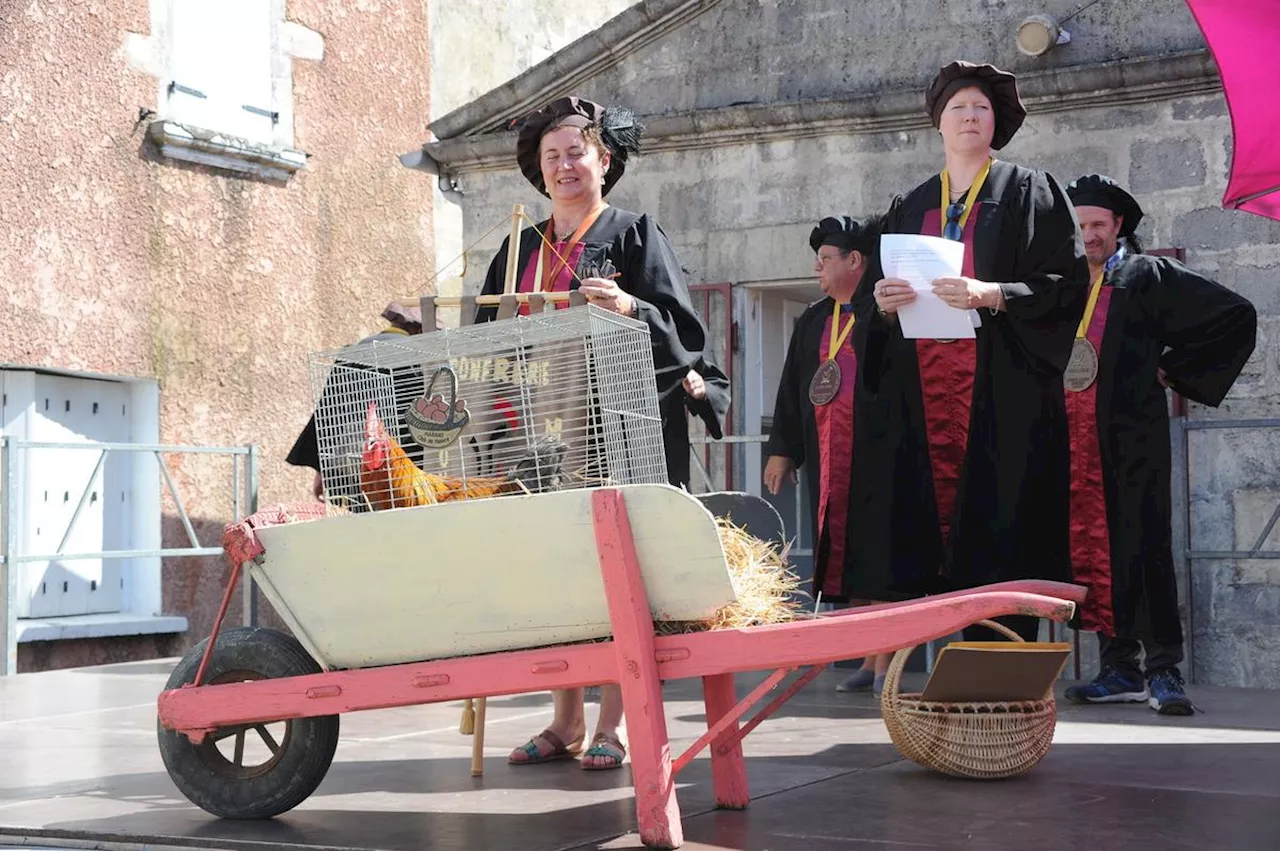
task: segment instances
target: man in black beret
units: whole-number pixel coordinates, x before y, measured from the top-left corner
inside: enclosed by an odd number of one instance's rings
[[[813,595],[825,602],[851,602],[868,596],[858,588],[859,531],[869,518],[862,505],[869,500],[868,477],[862,474],[863,453],[856,446],[855,412],[861,406],[852,301],[878,243],[882,219],[873,216],[860,223],[846,216],[823,218],[810,234],[809,244],[815,255],[814,269],[825,297],[811,304],[796,322],[780,379],[770,435],[765,447],[768,459],[764,475],[765,485],[775,496],[799,466],[806,466],[809,501],[813,509],[814,572]],[[880,685],[890,656],[865,658],[863,668],[837,687],[844,692]]]
[[[1066,188],[1079,219],[1090,270],[1091,287],[1065,376],[1071,452],[1071,556],[1074,580],[1089,587],[1089,595],[1077,614],[1080,628],[1098,633],[1101,672],[1093,682],[1069,688],[1065,697],[1076,703],[1147,702],[1151,708],[1165,715],[1193,715],[1178,666],[1183,659],[1183,640],[1171,546],[1170,443],[1166,387],[1199,403],[1217,407],[1225,397],[1255,347],[1256,311],[1247,300],[1170,259],[1141,254],[1133,234],[1144,213],[1136,200],[1108,176],[1094,174],[1081,177]],[[1139,665],[1139,651],[1145,651],[1145,673]]]

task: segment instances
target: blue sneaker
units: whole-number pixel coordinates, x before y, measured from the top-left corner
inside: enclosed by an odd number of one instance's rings
[[[1127,675],[1113,669],[1104,669],[1090,684],[1072,686],[1066,689],[1065,698],[1070,702],[1078,704],[1115,703],[1140,703],[1148,700],[1149,694],[1146,684],[1140,676]]]
[[[1170,668],[1152,675],[1149,680],[1150,694],[1148,701],[1149,707],[1161,715],[1188,716],[1195,714],[1194,706],[1185,693],[1183,677],[1176,668]]]

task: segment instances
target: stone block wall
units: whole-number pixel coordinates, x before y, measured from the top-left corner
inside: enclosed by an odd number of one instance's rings
[[[886,209],[893,195],[908,189],[940,168],[940,147],[931,129],[867,134],[816,135],[758,143],[657,151],[637,157],[609,199],[620,207],[653,213],[672,239],[691,282],[745,282],[810,277],[812,258],[805,239],[814,221],[827,214],[864,215]],[[1046,169],[1064,183],[1087,172],[1102,172],[1130,186],[1147,213],[1138,234],[1148,248],[1184,248],[1188,264],[1252,299],[1261,314],[1258,348],[1226,402],[1217,410],[1191,405],[1191,418],[1280,416],[1280,223],[1219,207],[1230,164],[1230,122],[1219,94],[1175,98],[1115,108],[1093,107],[1075,112],[1033,113],[1002,158]],[[1280,590],[1280,563],[1196,561],[1191,602],[1197,681],[1280,688],[1280,634],[1275,628]],[[1280,440],[1274,430],[1193,431],[1191,438],[1192,545],[1201,550],[1248,549],[1276,503],[1254,496],[1280,487]],[[546,208],[513,168],[464,173],[466,231],[477,236],[501,222],[517,199],[545,216]],[[476,290],[504,232],[499,227],[473,256],[467,288]]]
[[[1191,420],[1280,417],[1280,223],[1220,207],[1231,163],[1231,122],[1194,20],[1182,0],[1092,4],[1067,23],[1073,42],[1037,59],[1019,55],[1012,39],[1018,21],[1036,9],[1000,0],[910,0],[896,4],[858,4],[832,0],[720,0],[654,42],[611,63],[603,60],[578,93],[606,102],[625,102],[663,131],[634,159],[609,200],[618,206],[653,214],[669,234],[692,283],[781,281],[812,278],[807,233],[817,219],[828,214],[861,215],[886,210],[893,196],[917,184],[942,167],[940,143],[924,117],[923,84],[951,58],[989,61],[1039,82],[1028,120],[1000,157],[1049,171],[1064,183],[1090,172],[1107,173],[1132,189],[1147,213],[1138,235],[1148,248],[1182,248],[1188,264],[1251,299],[1260,313],[1257,349],[1227,400],[1217,410],[1191,405]],[[1183,596],[1199,682],[1280,688],[1280,631],[1276,631],[1280,560],[1201,558],[1183,573]],[[1187,466],[1175,458],[1175,500],[1189,492],[1190,523],[1175,521],[1176,556],[1188,545],[1199,551],[1249,550],[1280,499],[1280,442],[1274,429],[1191,430]],[[516,200],[543,216],[547,208],[499,152],[502,143],[480,135],[458,143],[450,167],[459,181],[465,242],[480,241],[470,260],[464,286],[477,290]],[[678,6],[677,0],[650,0],[644,8]],[[1083,669],[1091,674],[1093,647],[1089,640]],[[543,80],[534,68],[527,84]]]

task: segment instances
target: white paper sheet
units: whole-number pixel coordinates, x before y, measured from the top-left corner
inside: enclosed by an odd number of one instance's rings
[[[938,277],[959,277],[963,268],[964,246],[962,242],[935,237],[904,234],[886,234],[881,237],[880,251],[884,277],[906,280],[917,293],[917,300],[897,311],[904,337],[911,339],[948,339],[973,338],[979,321],[976,312],[951,307],[932,292],[931,282]]]

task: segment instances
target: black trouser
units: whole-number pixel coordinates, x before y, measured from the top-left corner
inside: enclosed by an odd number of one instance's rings
[[[1139,664],[1139,650],[1145,650],[1145,673],[1148,678],[1163,671],[1176,668],[1184,659],[1183,643],[1160,644],[1151,640],[1141,640],[1130,637],[1112,637],[1099,632],[1098,637],[1101,669],[1111,668],[1134,679],[1142,679],[1143,671]]]
[[[1033,616],[1017,615],[1009,615],[992,619],[1017,633],[1024,641],[1033,642],[1038,640],[1040,619]],[[985,626],[972,625],[963,629],[963,640],[968,641],[991,641],[1008,640],[1007,637]]]

